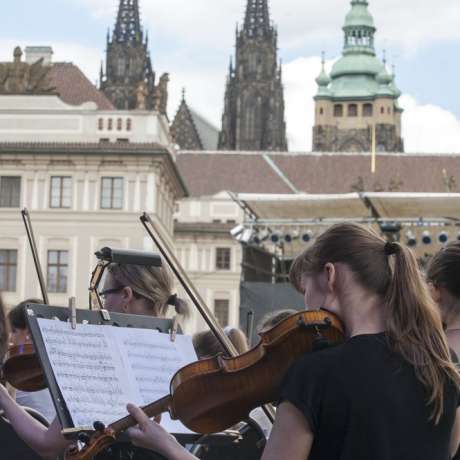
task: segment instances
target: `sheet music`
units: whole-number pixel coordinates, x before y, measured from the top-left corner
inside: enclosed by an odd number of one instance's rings
[[[198,359],[194,350],[191,337],[177,334],[175,342],[171,342],[169,334],[152,334],[152,331],[127,328],[111,328],[114,335],[117,339],[117,343],[121,345],[120,352],[129,376],[132,380],[132,386],[138,390],[138,395],[142,401],[142,405],[146,405],[161,398],[169,393],[170,382],[175,373],[184,366]],[[188,429],[178,421],[171,420],[168,414],[163,414],[161,424],[168,431],[174,433],[191,433]]]
[[[182,367],[197,360],[191,337],[176,335],[176,342],[171,342],[168,334],[163,334],[153,330],[79,324],[75,330],[71,329],[69,324],[60,321],[37,319],[56,380],[66,403],[75,426],[92,426],[94,421],[101,421],[107,425],[126,415],[126,403],[131,402],[141,406],[151,403],[169,394],[169,386],[171,378]],[[190,433],[180,422],[170,420],[167,414],[162,415],[162,426],[174,433]]]
[[[78,325],[77,329],[72,330],[69,324],[59,321],[43,319],[37,319],[56,380],[66,403],[75,426],[92,426],[95,421],[100,421],[107,425],[116,420],[126,415],[126,401],[133,401],[139,404],[139,399],[135,399],[120,358],[116,352],[116,345],[107,333],[106,328],[94,325]]]

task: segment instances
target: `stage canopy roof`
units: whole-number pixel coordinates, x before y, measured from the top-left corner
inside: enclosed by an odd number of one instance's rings
[[[264,221],[286,223],[293,223],[311,220],[367,220],[408,221],[427,220],[460,223],[460,194],[406,193],[355,193],[336,195],[289,194],[284,195],[266,194],[236,194],[231,196],[243,208],[249,221],[260,222]]]

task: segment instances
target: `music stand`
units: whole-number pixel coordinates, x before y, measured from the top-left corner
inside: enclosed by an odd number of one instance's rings
[[[75,428],[71,417],[54,375],[48,355],[43,341],[38,323],[38,318],[58,320],[69,324],[69,330],[71,327],[70,321],[71,321],[69,309],[64,307],[58,307],[36,304],[29,304],[25,307],[27,321],[34,345],[35,350],[43,370],[45,379],[55,406],[57,415],[63,429],[70,429]],[[110,313],[109,317],[96,310],[80,310],[76,311],[77,329],[79,324],[103,325],[109,327],[119,327],[147,329],[156,330],[163,333],[169,333],[173,325],[173,320],[169,319],[163,319],[154,317],[116,313]]]

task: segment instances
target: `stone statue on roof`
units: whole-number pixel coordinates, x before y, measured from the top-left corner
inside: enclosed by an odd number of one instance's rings
[[[146,81],[141,81],[138,85],[136,91],[136,109],[139,110],[146,110],[146,101],[148,94],[147,86],[145,82]]]
[[[32,64],[28,64],[22,61],[22,51],[20,47],[14,48],[14,62],[0,63],[0,94],[41,94],[52,93],[54,89],[49,85],[48,77],[49,67],[43,66],[43,58]]]
[[[169,73],[164,73],[160,78],[158,85],[155,87],[154,104],[154,110],[157,110],[159,113],[167,116],[168,93]]]

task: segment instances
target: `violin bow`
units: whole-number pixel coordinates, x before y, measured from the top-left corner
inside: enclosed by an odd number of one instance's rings
[[[166,262],[199,312],[211,330],[215,335],[229,356],[234,357],[238,356],[238,352],[209,308],[205,303],[198,291],[191,281],[184,269],[180,264],[176,257],[164,240],[157,226],[148,213],[143,213],[140,220],[148,234],[155,244]],[[263,410],[272,424],[275,412],[272,405],[264,405]]]
[[[39,282],[43,300],[46,305],[49,305],[49,300],[48,295],[38,254],[36,243],[29,211],[25,207],[21,212],[22,217],[25,227],[28,239],[34,262],[35,267]]]

